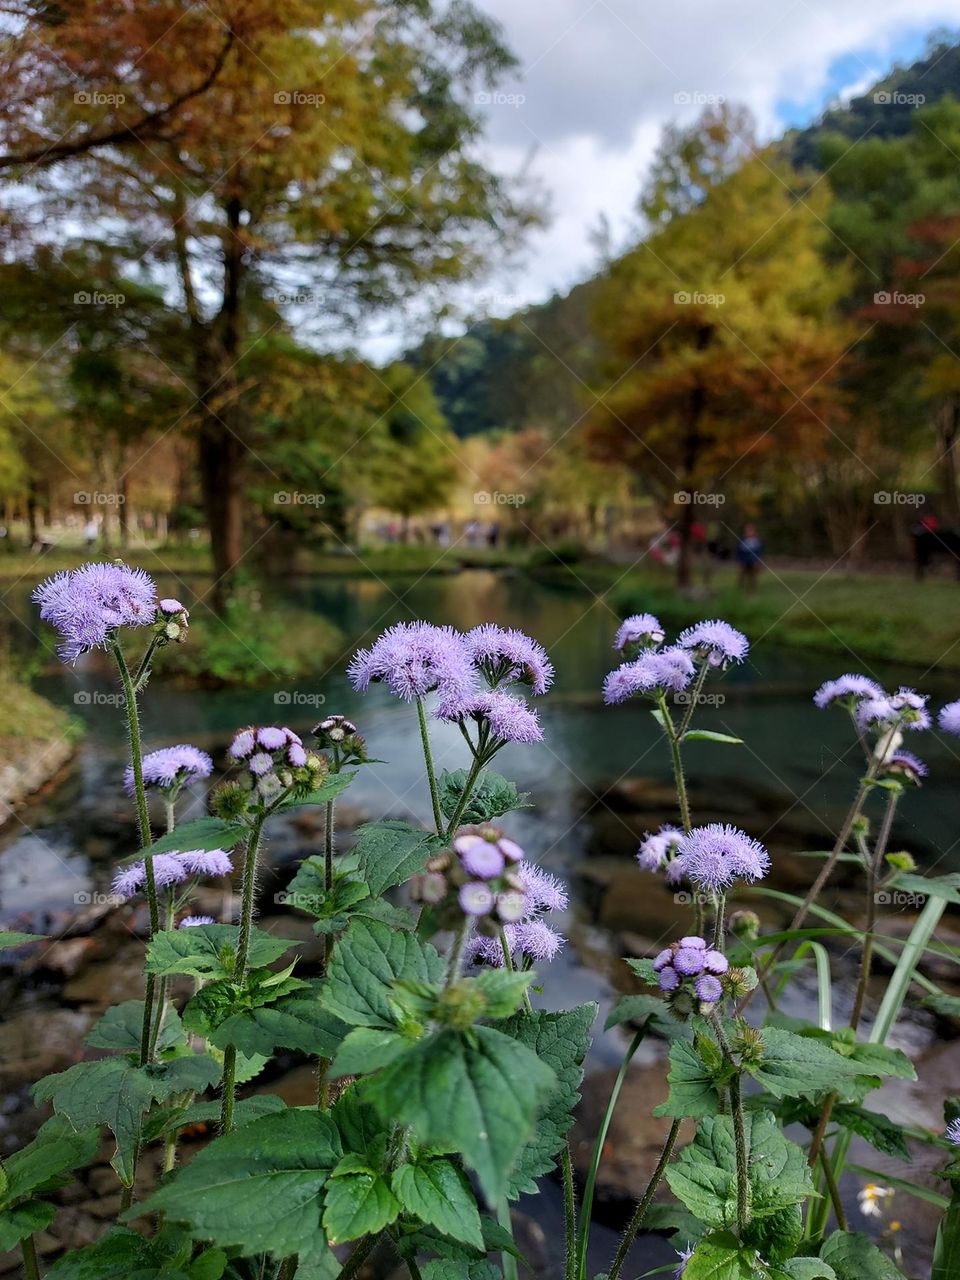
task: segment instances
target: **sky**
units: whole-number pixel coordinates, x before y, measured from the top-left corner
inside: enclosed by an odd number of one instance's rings
[[[599,253],[591,234],[604,216],[609,222],[614,247],[622,247],[637,230],[636,199],[664,124],[694,121],[705,102],[718,97],[748,105],[757,120],[760,139],[776,137],[788,127],[810,123],[832,102],[861,93],[898,61],[911,62],[923,52],[930,31],[960,28],[960,0],[674,0],[478,0],[479,6],[500,22],[520,65],[479,108],[486,120],[485,156],[496,171],[533,179],[548,202],[550,224],[530,236],[519,260],[470,291],[471,309],[503,315],[567,289],[593,273]]]

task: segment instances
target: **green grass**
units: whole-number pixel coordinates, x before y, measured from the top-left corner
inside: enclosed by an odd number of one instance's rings
[[[675,627],[709,616],[721,616],[747,632],[753,644],[763,641],[800,649],[836,653],[852,664],[858,658],[960,670],[960,584],[941,577],[921,583],[902,575],[847,575],[836,569],[828,574],[812,570],[780,569],[763,571],[754,594],[745,594],[737,587],[735,570],[726,566],[717,571],[709,588],[698,588],[688,596],[678,594],[666,574],[655,570],[628,570],[603,562],[592,561],[535,570],[537,578],[585,587],[606,597],[622,615],[648,609]]]
[[[80,721],[36,693],[11,670],[0,671],[0,769],[9,763],[15,763],[18,756],[23,754],[26,743],[53,741],[62,737],[77,737],[83,731]]]

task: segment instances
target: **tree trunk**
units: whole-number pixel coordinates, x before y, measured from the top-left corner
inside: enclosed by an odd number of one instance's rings
[[[128,480],[126,471],[121,471],[118,483],[118,501],[117,505],[119,534],[119,543],[123,552],[128,552],[130,541],[129,537],[128,486]]]
[[[958,482],[956,448],[957,438],[960,431],[960,397],[955,393],[950,395],[939,413],[937,422],[940,450],[940,465],[943,509],[942,514],[943,522],[951,526],[960,525],[960,501],[958,501]]]
[[[26,509],[29,543],[32,548],[38,544],[38,529],[37,510],[38,506],[36,482],[30,479],[26,501]]]

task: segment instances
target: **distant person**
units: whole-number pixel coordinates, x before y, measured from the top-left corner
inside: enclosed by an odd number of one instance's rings
[[[84,538],[86,546],[88,550],[95,547],[98,539],[98,525],[95,518],[91,516],[84,525]]]
[[[740,585],[746,591],[755,591],[758,569],[762,562],[763,544],[755,525],[748,523],[744,527],[736,549],[736,559],[740,569]]]
[[[498,547],[500,535],[500,525],[495,521],[490,523],[487,533],[487,541],[488,545],[492,550]]]

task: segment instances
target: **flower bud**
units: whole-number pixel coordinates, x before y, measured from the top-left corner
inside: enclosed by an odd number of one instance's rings
[[[754,940],[759,936],[760,922],[759,916],[753,910],[737,910],[729,918],[729,927],[732,934],[737,937],[744,940]]]

